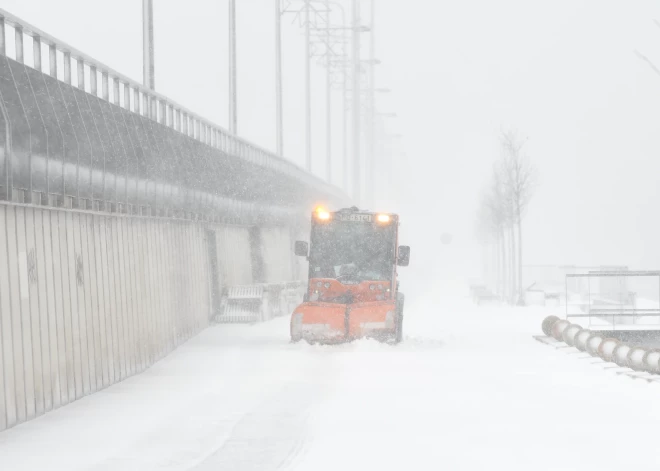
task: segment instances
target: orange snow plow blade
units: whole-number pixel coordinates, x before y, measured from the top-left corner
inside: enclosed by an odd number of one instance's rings
[[[395,335],[395,304],[391,302],[374,302],[350,304],[316,303],[302,303],[295,311],[291,320],[291,337],[293,341],[305,340],[309,342],[332,343],[338,343],[364,337],[372,337],[380,339],[386,339]]]
[[[352,339],[356,338],[371,337],[384,340],[395,335],[395,303],[391,301],[385,301],[381,302],[371,302],[354,304],[349,306],[348,324],[349,326],[348,337]]]
[[[303,303],[295,309],[294,313],[291,319],[291,337],[293,341],[304,340],[311,342],[334,342],[343,341],[346,336],[346,306],[341,304],[321,303]]]

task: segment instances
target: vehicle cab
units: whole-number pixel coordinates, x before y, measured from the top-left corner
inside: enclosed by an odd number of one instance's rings
[[[326,341],[370,337],[400,341],[402,332],[403,296],[398,292],[397,266],[408,266],[410,251],[409,246],[398,247],[399,218],[397,214],[362,211],[355,207],[332,212],[319,208],[312,213],[310,243],[296,241],[296,255],[305,256],[309,262],[308,285],[304,303],[294,311],[291,324],[291,340]]]

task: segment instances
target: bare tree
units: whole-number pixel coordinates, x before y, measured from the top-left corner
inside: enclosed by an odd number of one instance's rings
[[[511,220],[510,205],[507,204],[506,189],[502,175],[496,165],[493,169],[492,179],[489,186],[483,195],[479,212],[478,227],[480,241],[485,244],[489,243],[493,245],[496,256],[495,270],[496,276],[496,291],[502,296],[507,297],[511,287],[509,280],[511,270],[507,262],[507,241],[506,232]]]
[[[496,291],[511,303],[523,303],[522,256],[522,219],[533,193],[536,179],[536,171],[524,150],[525,140],[520,139],[515,131],[502,132],[500,139],[500,157],[494,164],[490,182],[482,197],[478,218],[479,241],[486,246],[493,245],[495,252]]]
[[[513,236],[514,226],[517,226],[517,260],[518,264],[517,291],[519,302],[522,302],[523,289],[522,282],[522,250],[523,246],[522,227],[522,219],[532,197],[536,184],[537,172],[524,150],[526,139],[521,139],[515,131],[506,131],[501,134],[501,142],[502,152],[499,167],[502,172],[508,201],[511,212],[511,231]],[[512,248],[516,246],[514,241]]]

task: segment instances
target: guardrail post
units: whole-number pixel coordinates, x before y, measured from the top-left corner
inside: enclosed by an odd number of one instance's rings
[[[81,58],[77,58],[77,72],[78,88],[84,91],[85,89],[85,79],[84,62]]]
[[[142,99],[142,108],[141,112],[142,116],[149,118],[149,99],[147,94],[143,92]]]
[[[20,63],[24,63],[24,57],[23,34],[23,28],[20,26],[15,26],[15,43],[16,57],[16,61]]]
[[[151,103],[150,110],[150,118],[155,121],[157,122],[158,116],[158,108],[157,110],[158,103],[157,99],[154,97],[150,96],[149,98]]]
[[[140,93],[138,88],[134,88],[133,90],[134,94],[133,101],[134,99],[134,112],[139,115],[140,113]]]
[[[102,98],[107,101],[109,101],[109,77],[107,72],[103,71],[102,74]]]
[[[113,87],[113,93],[114,103],[116,106],[120,106],[120,87],[118,78],[112,77]]]
[[[70,52],[66,51],[63,54],[63,74],[64,82],[67,84],[71,85],[71,56]]]
[[[55,45],[53,44],[49,44],[49,64],[50,76],[54,78],[57,78],[57,49]]]
[[[0,16],[0,54],[5,55],[6,55],[6,46],[5,25],[5,18]]]
[[[33,36],[33,61],[34,69],[42,73],[41,47],[41,40],[39,36]]]
[[[124,81],[124,107],[129,111],[131,111],[130,100],[130,87],[128,83]]]
[[[98,95],[98,85],[97,68],[91,64],[90,69],[90,93],[95,97],[99,96]]]

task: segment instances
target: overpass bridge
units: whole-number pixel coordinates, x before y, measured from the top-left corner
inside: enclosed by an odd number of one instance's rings
[[[183,106],[129,78],[6,11],[0,9],[0,430],[12,427],[141,372],[209,325],[210,319],[221,314],[221,298],[229,286],[280,283],[301,279],[304,269],[292,257],[292,242],[304,235],[305,220],[311,206],[321,201],[334,206],[348,205],[350,200],[341,190],[271,152],[234,135]]]

